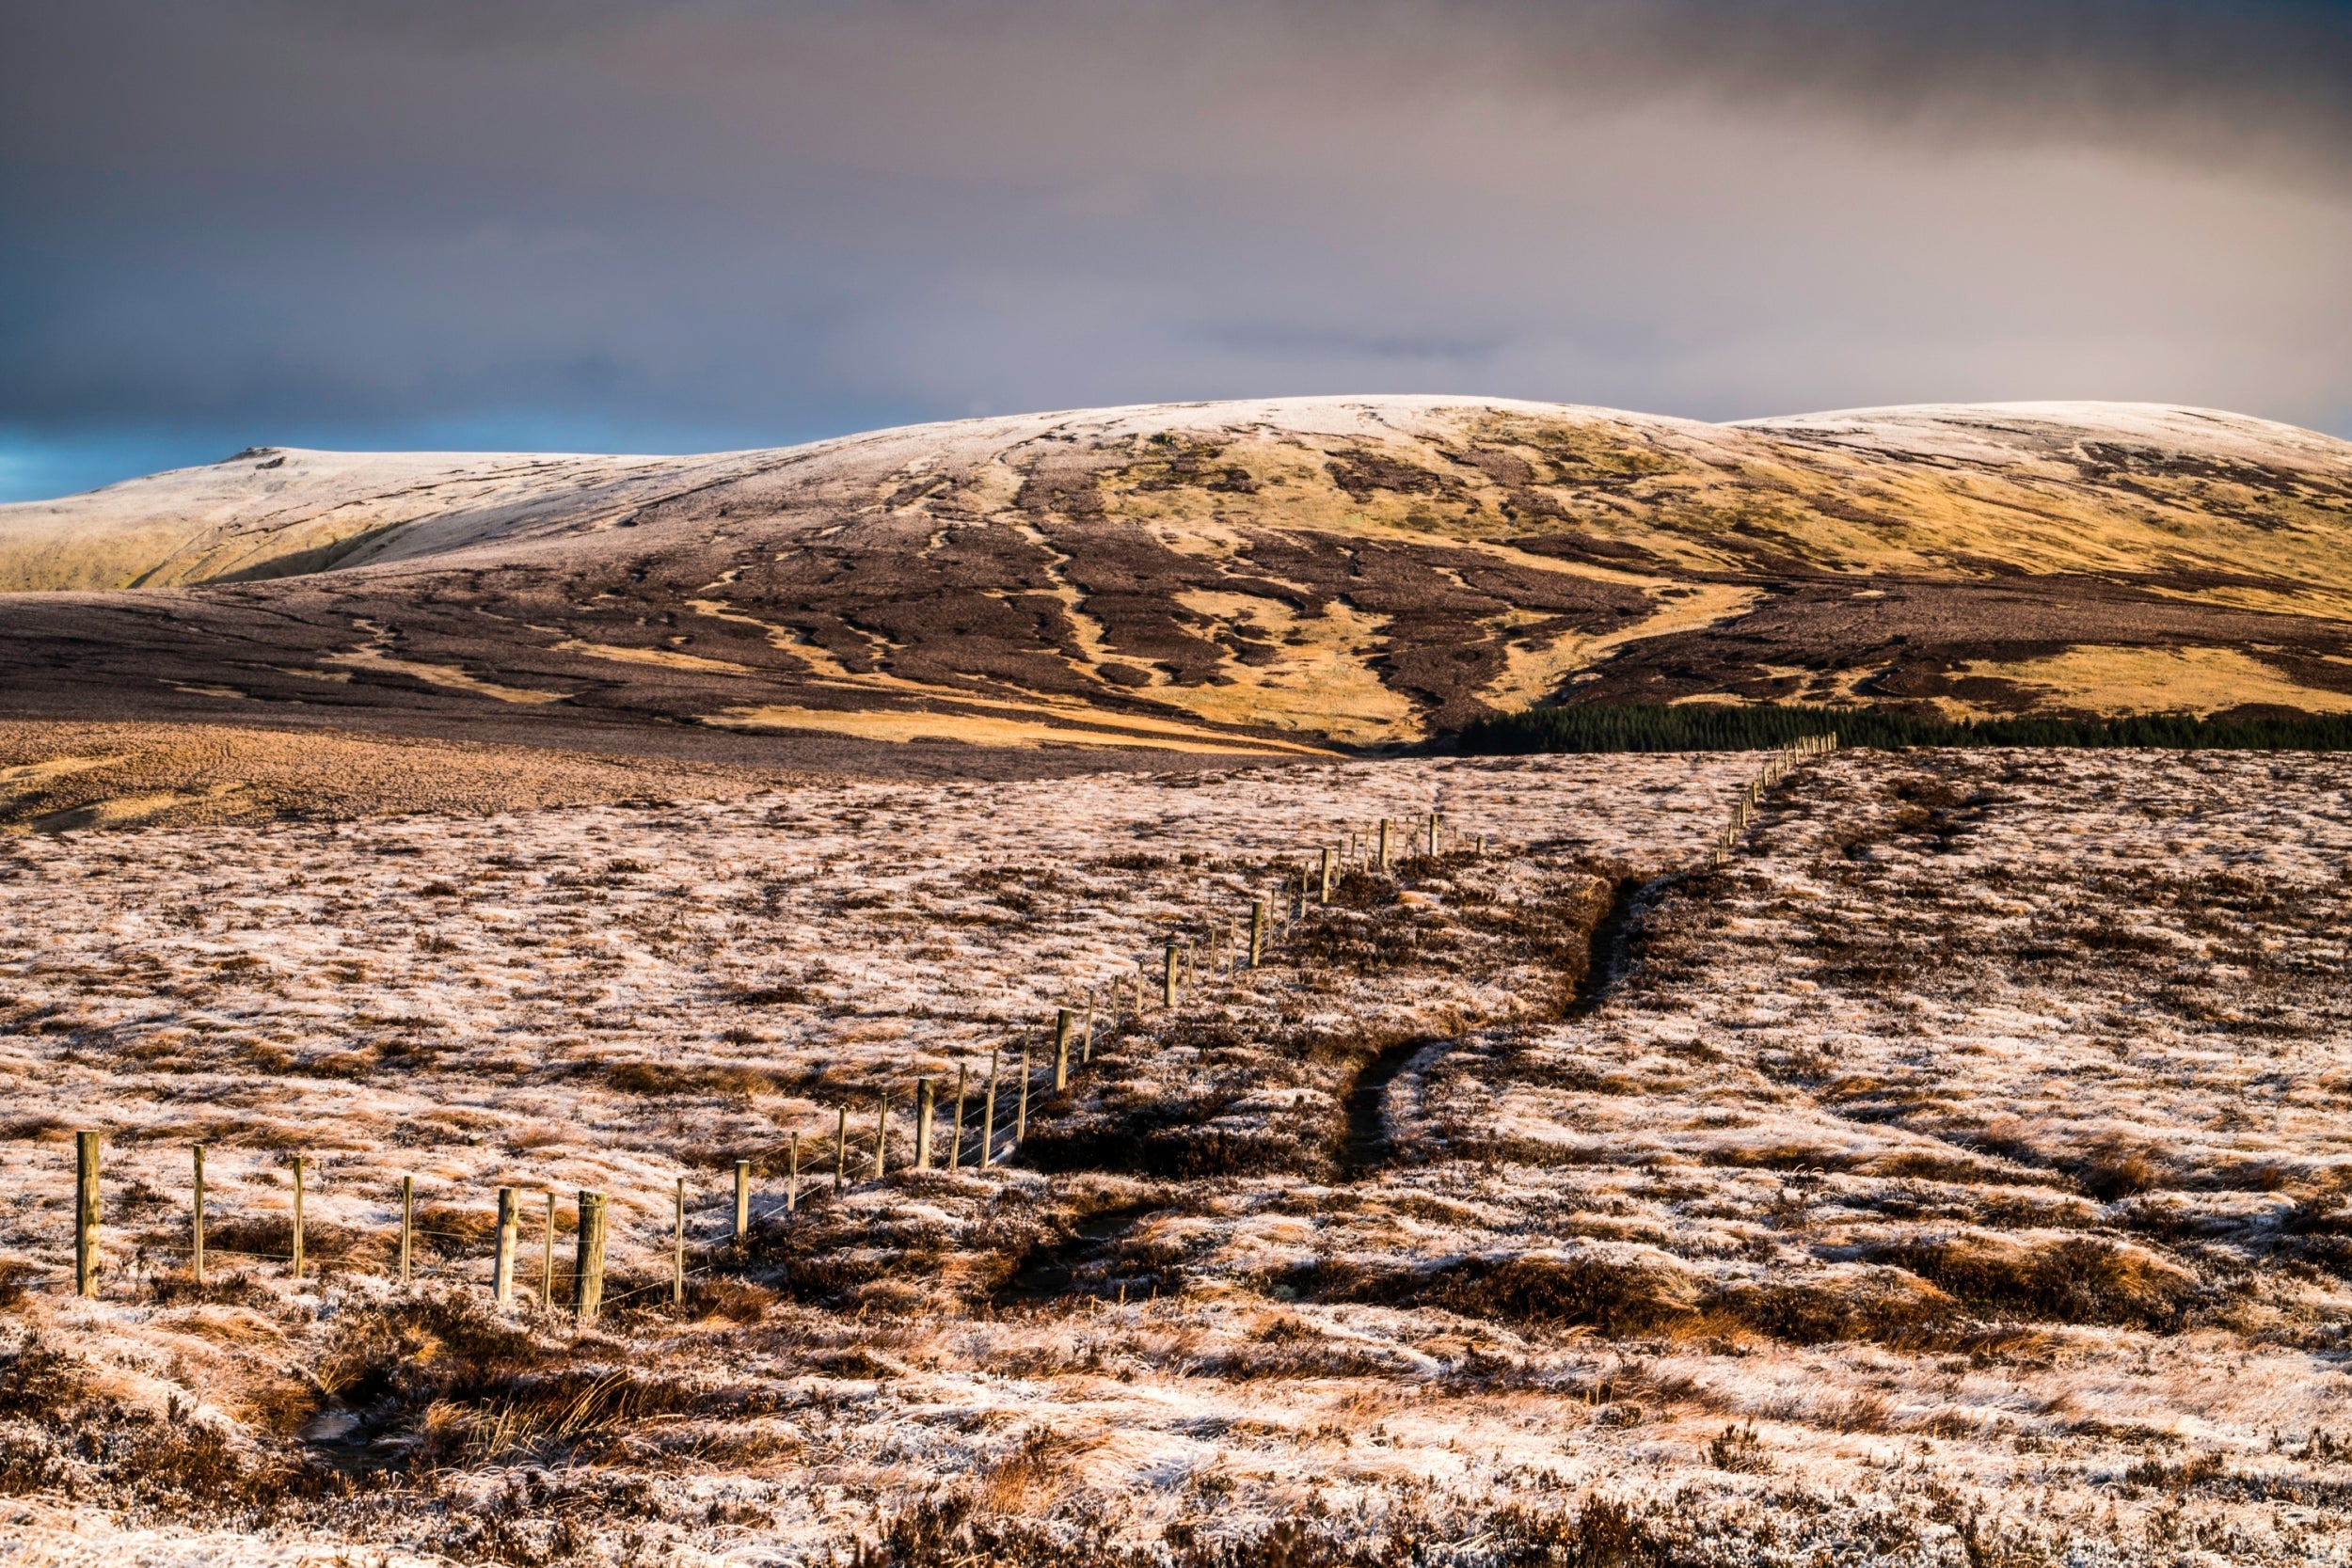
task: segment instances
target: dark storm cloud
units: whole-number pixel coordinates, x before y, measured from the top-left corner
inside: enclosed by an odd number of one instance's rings
[[[2342,429],[2351,420],[2352,7],[2280,4],[1652,3],[763,5],[738,0],[334,6],[307,0],[28,3],[0,20],[0,419],[20,454],[269,441],[689,447],[790,439],[903,419],[1114,401],[1318,390],[1466,390],[1626,404],[1711,417],[1927,397],[2115,396],[2217,403]]]

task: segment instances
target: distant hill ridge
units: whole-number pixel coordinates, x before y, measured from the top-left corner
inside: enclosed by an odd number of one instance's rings
[[[669,725],[888,745],[937,736],[988,745],[1294,750],[1420,742],[1479,716],[1549,701],[1906,704],[1950,719],[2022,714],[2352,712],[2352,442],[2224,412],[2151,404],[2024,404],[1866,409],[1718,424],[1512,400],[1378,396],[1168,404],[950,421],[772,450],[679,457],[469,453],[340,453],[273,448],[0,513],[0,660],[25,710],[80,713],[103,693],[148,715],[253,704],[360,725],[397,713],[466,728]]]

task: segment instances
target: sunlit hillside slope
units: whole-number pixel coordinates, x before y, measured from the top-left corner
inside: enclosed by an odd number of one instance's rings
[[[1479,713],[1552,700],[1915,702],[1950,713],[2352,711],[2352,443],[2237,415],[2148,404],[1932,405],[1711,424],[1562,405],[1418,397],[1137,406],[911,427],[796,448],[680,458],[249,451],[220,463],[0,511],[0,657],[21,712],[63,716],[280,715],[472,727],[665,726],[887,745],[936,737],[1003,747],[1298,751],[1422,741]]]

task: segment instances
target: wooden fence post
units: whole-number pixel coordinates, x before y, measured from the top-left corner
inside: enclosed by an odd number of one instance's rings
[[[1178,1000],[1178,943],[1172,940],[1166,946],[1163,985],[1163,1006],[1173,1009]]]
[[[583,1325],[596,1320],[601,1303],[606,1236],[606,1195],[584,1189],[578,1194],[574,1304],[575,1322]]]
[[[934,1112],[934,1087],[932,1080],[925,1078],[917,1082],[915,1148],[914,1164],[917,1170],[927,1170],[930,1164],[932,1126]]]
[[[886,1173],[886,1120],[888,1094],[885,1090],[878,1094],[874,1157],[872,1171],[873,1179],[880,1180]]]
[[[952,1126],[948,1142],[947,1167],[951,1170],[961,1169],[961,1133],[965,1121],[965,1111],[968,1087],[968,1063],[960,1062]]]
[[[979,1165],[983,1170],[993,1165],[993,1138],[997,1083],[998,1048],[992,1047],[984,1101],[983,1132],[979,1151]]]
[[[1438,812],[1432,811],[1429,815],[1427,824],[1427,854],[1433,858],[1438,853],[1439,847],[1438,841],[1440,817]]]
[[[845,1104],[838,1108],[838,1120],[835,1146],[836,1158],[834,1178],[834,1191],[837,1196],[845,1184],[846,1177],[847,1124],[848,1112]]]
[[[1329,847],[1325,847],[1321,851],[1320,902],[1327,905],[1331,901],[1335,874],[1335,850]]]
[[[733,1237],[739,1245],[747,1236],[750,1226],[750,1178],[751,1161],[739,1159],[734,1162],[735,1196]]]
[[[1080,1059],[1082,1065],[1090,1064],[1091,1038],[1094,1027],[1096,1001],[1093,988],[1089,988],[1083,1028]]]
[[[1067,1089],[1070,1063],[1070,1046],[1073,1017],[1073,1010],[1067,1006],[1057,1009],[1054,1076],[1054,1093],[1060,1094]]]
[[[1384,817],[1379,821],[1378,837],[1378,869],[1385,873],[1390,869],[1391,858],[1391,825],[1390,819]]]
[[[539,1304],[544,1308],[551,1307],[552,1291],[552,1260],[555,1236],[556,1196],[551,1188],[545,1196],[545,1220],[543,1235],[542,1276],[539,1292]]]
[[[204,1146],[197,1143],[193,1149],[194,1187],[191,1218],[191,1239],[192,1281],[198,1289],[205,1286],[204,1230]]]
[[[1250,923],[1248,945],[1248,967],[1253,970],[1263,967],[1263,945],[1267,917],[1267,905],[1263,898],[1253,901]]]
[[[401,1180],[401,1218],[399,1250],[399,1282],[405,1288],[412,1283],[414,1176],[404,1176]]]
[[[291,1275],[297,1280],[302,1276],[304,1266],[304,1207],[306,1157],[294,1156],[293,1160],[293,1195]]]
[[[498,1227],[494,1266],[493,1292],[495,1307],[503,1310],[510,1307],[513,1295],[514,1275],[519,1222],[518,1210],[518,1190],[511,1185],[498,1188]]]
[[[798,1181],[800,1164],[800,1150],[801,1133],[797,1130],[790,1134],[788,1144],[788,1160],[787,1212],[796,1212]]]
[[[673,1308],[682,1308],[685,1290],[685,1238],[687,1197],[687,1178],[682,1175],[676,1178],[673,1257]]]
[[[96,1297],[99,1271],[100,1186],[102,1134],[94,1130],[76,1132],[75,1267],[77,1297]]]
[[[1025,1141],[1025,1120],[1032,1076],[1030,1047],[1025,1038],[1020,1049],[1020,1082],[1016,1101],[1016,1128],[1014,1143],[1016,1148]]]

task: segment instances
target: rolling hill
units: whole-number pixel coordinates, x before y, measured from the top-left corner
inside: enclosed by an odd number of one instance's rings
[[[2352,712],[2352,443],[2238,415],[2150,404],[1927,405],[1713,424],[1529,402],[1381,397],[1154,405],[916,426],[793,448],[683,458],[250,450],[220,462],[0,513],[0,681],[17,716],[296,723],[913,771],[960,770],[976,756],[1050,769],[1120,753],[1232,752],[1278,756],[1426,742],[1477,715],[1550,701],[1893,702],[1949,715]]]

